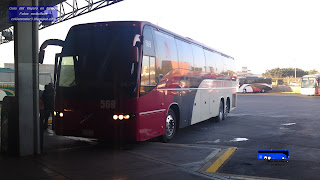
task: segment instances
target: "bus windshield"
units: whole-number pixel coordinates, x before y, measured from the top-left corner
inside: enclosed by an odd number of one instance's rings
[[[121,98],[136,97],[137,71],[137,63],[132,61],[130,57],[130,51],[132,47],[134,37],[137,33],[137,28],[119,27],[105,27],[99,28],[89,27],[87,28],[78,28],[72,29],[69,33],[62,51],[62,56],[60,60],[58,74],[59,78],[58,83],[62,96],[68,98],[115,98],[113,99]]]
[[[315,83],[316,85],[315,81],[315,78],[313,77],[303,77],[302,80],[301,88],[315,88]]]

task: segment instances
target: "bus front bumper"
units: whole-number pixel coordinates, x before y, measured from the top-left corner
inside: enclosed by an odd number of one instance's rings
[[[302,95],[316,95],[315,92],[315,88],[301,88],[300,92],[301,92]]]

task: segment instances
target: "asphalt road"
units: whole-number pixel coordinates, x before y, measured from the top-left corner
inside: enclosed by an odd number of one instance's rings
[[[218,171],[218,173],[247,176],[278,178],[289,179],[320,179],[320,109],[320,97],[314,96],[288,95],[264,94],[238,95],[238,105],[237,109],[230,113],[227,119],[221,122],[206,121],[180,130],[171,143],[192,144],[210,144],[216,146],[233,146],[239,148]],[[289,149],[290,153],[290,157],[288,162],[281,161],[277,162],[257,159],[257,149]]]

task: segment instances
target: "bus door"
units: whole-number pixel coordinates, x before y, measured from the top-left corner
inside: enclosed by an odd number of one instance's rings
[[[55,60],[54,73],[54,84],[53,85],[55,89],[56,87],[57,76],[57,72],[59,65],[60,61],[61,53],[57,53],[55,56]]]
[[[161,135],[165,132],[165,120],[166,110],[164,107],[164,96],[163,91],[158,91],[156,87],[160,81],[160,77],[158,73],[156,75],[156,60],[155,47],[153,34],[154,28],[146,25],[143,30],[143,52],[140,76],[140,89],[138,102],[139,124],[139,135],[140,141],[144,140]]]
[[[155,57],[147,56],[143,56],[141,73],[139,102],[138,101],[139,111],[139,128],[140,140],[144,140],[161,135],[165,129],[165,124],[163,120],[165,117],[166,110],[164,107],[164,96],[163,91],[158,91],[156,88],[155,62]]]

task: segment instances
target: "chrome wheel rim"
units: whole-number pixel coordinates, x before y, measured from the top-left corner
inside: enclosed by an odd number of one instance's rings
[[[222,118],[223,114],[222,112],[219,112],[219,117],[220,121],[223,117]]]
[[[166,133],[167,137],[169,137],[173,135],[174,134],[175,124],[174,120],[172,116],[173,115],[168,115],[166,119]]]

